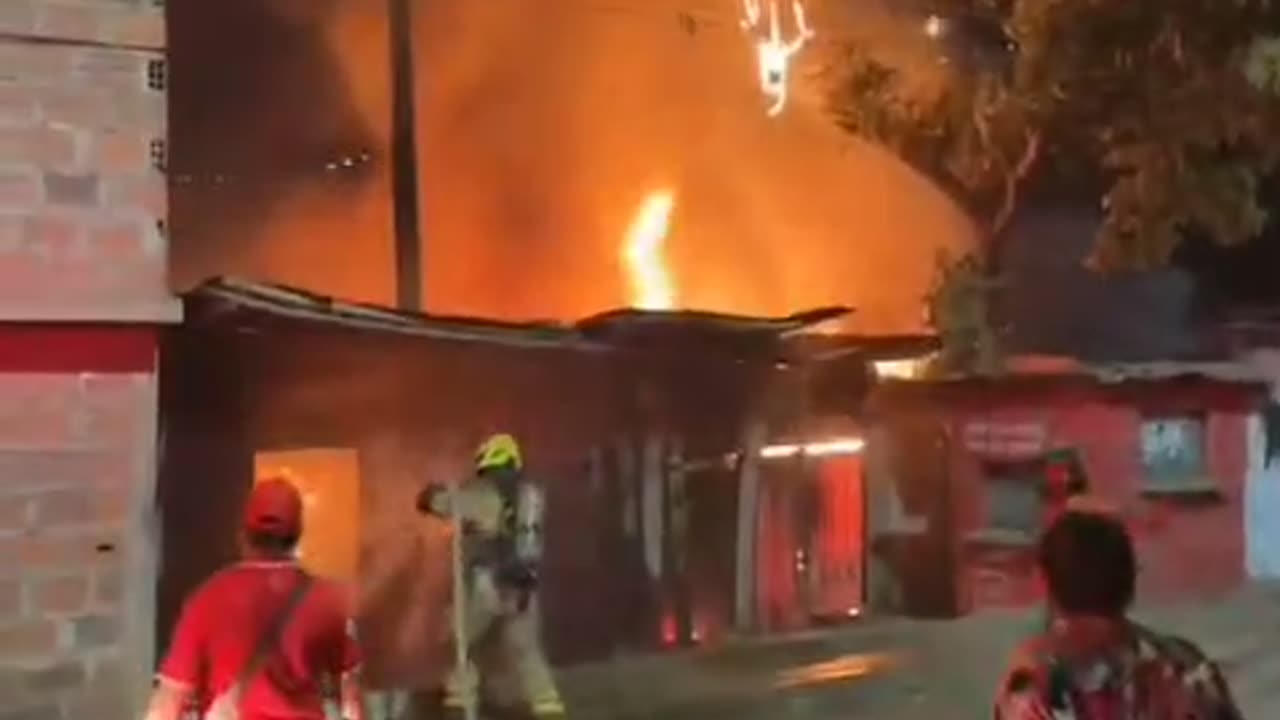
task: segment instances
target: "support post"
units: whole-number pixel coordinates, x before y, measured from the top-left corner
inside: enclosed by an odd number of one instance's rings
[[[392,166],[392,185],[397,306],[403,311],[420,312],[423,306],[423,253],[421,231],[418,167],[413,36],[413,12],[409,0],[389,0],[388,14],[393,92],[391,146]]]
[[[763,422],[752,421],[747,428],[742,448],[743,452],[739,466],[739,483],[735,570],[735,625],[738,632],[749,633],[757,626],[759,517],[761,483],[759,461],[759,453],[765,442],[767,430]]]

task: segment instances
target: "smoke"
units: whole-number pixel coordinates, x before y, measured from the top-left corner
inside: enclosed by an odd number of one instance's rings
[[[573,318],[626,303],[627,286],[619,254],[626,228],[645,194],[665,184],[678,193],[668,247],[682,304],[741,312],[782,313],[820,304],[843,303],[858,306],[865,329],[904,330],[918,327],[936,248],[970,243],[970,225],[942,194],[891,157],[840,133],[821,112],[820,86],[810,76],[832,44],[821,36],[877,31],[889,22],[872,10],[836,11],[809,3],[819,38],[799,59],[793,102],[781,118],[767,118],[758,89],[752,48],[738,26],[736,0],[431,0],[415,4],[428,301],[434,311],[512,317]],[[195,213],[206,219],[204,246],[217,249],[202,256],[179,242],[179,277],[198,278],[214,266],[349,297],[387,302],[392,296],[391,226],[386,164],[389,88],[384,0],[310,3],[323,9],[301,14],[296,0],[287,21],[277,14],[276,24],[307,32],[320,52],[292,62],[296,82],[308,86],[310,106],[304,110],[290,93],[260,92],[252,115],[291,118],[300,137],[328,137],[333,145],[367,143],[378,160],[368,174],[342,183],[296,181],[233,207]],[[269,156],[287,144],[277,137],[250,145]],[[201,7],[241,4],[226,0]]]

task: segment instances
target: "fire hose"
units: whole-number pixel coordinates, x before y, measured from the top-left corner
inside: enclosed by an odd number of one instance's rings
[[[478,682],[470,662],[468,636],[466,622],[468,610],[466,581],[462,551],[463,521],[459,514],[458,485],[456,479],[449,482],[450,507],[453,523],[451,538],[452,545],[453,613],[453,625],[455,652],[455,676],[461,702],[464,720],[478,720]]]

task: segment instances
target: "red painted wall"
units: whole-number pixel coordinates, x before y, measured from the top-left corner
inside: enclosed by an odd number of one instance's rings
[[[1235,589],[1244,579],[1243,491],[1246,468],[1246,394],[1242,391],[1235,394],[1172,387],[1152,395],[1162,409],[1208,411],[1208,467],[1221,495],[1216,502],[1191,502],[1183,498],[1147,497],[1142,494],[1143,472],[1139,440],[1142,409],[1153,409],[1151,400],[1137,396],[1120,399],[1107,393],[1048,393],[1040,399],[1021,397],[1009,402],[996,392],[981,402],[940,403],[936,410],[954,438],[962,438],[969,422],[1042,422],[1046,430],[1046,449],[1072,447],[1079,449],[1091,481],[1091,493],[1121,512],[1134,534],[1140,558],[1139,601],[1164,601],[1211,596]],[[1042,593],[1034,575],[1032,547],[974,542],[973,534],[983,529],[986,487],[980,457],[958,440],[952,443],[950,465],[955,492],[956,555],[960,560],[956,582],[961,612],[997,607],[1025,607],[1038,601]]]

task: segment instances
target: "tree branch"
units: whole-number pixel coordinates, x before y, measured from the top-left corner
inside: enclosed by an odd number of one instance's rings
[[[988,230],[992,241],[1003,233],[1017,209],[1018,194],[1022,183],[1033,167],[1039,156],[1041,137],[1039,132],[1032,130],[1027,132],[1027,139],[1023,152],[1016,165],[1004,177],[1004,191],[1001,203],[993,217]]]

